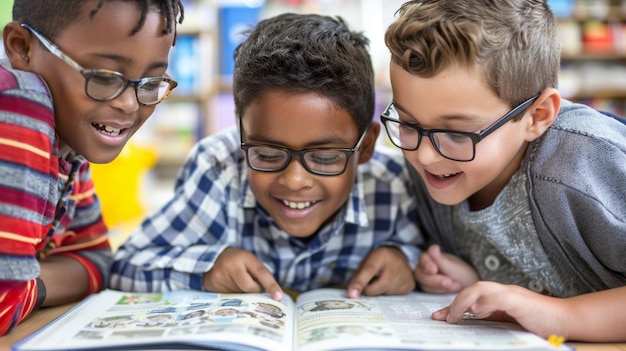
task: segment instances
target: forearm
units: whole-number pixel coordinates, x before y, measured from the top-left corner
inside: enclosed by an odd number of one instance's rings
[[[567,319],[567,339],[574,341],[599,342],[622,342],[626,341],[626,292],[626,286],[603,291],[581,295],[564,300]]]
[[[89,275],[86,268],[74,258],[68,256],[58,255],[53,255],[41,261],[41,271],[40,276],[46,288],[46,297],[42,306],[52,306],[59,305],[80,300],[86,296],[89,290]]]
[[[197,245],[188,247],[155,247],[133,248],[129,246],[123,246],[116,253],[111,272],[110,288],[128,291],[163,291],[177,289],[187,289],[202,290],[202,280],[203,274],[211,269],[219,254],[225,247],[217,247],[210,245]]]

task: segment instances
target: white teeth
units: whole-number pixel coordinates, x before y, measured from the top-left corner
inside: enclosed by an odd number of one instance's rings
[[[442,175],[439,175],[438,178],[443,179],[445,179],[449,177],[456,175],[454,174],[446,174]]]
[[[292,202],[284,200],[283,201],[284,205],[292,209],[304,209],[310,207],[313,203],[309,201],[305,202]]]
[[[113,128],[113,127],[106,125],[99,124],[97,123],[93,123],[93,124],[97,129],[110,135],[111,136],[117,136],[121,133],[122,129]]]

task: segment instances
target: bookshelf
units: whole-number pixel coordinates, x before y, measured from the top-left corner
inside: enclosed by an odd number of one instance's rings
[[[564,97],[571,100],[585,103],[596,108],[612,112],[621,115],[626,115],[626,0],[549,0],[550,5],[558,18],[562,46],[560,84],[559,89]]]
[[[154,169],[168,177],[179,168],[193,145],[200,139],[235,123],[234,105],[231,92],[233,51],[243,38],[239,33],[257,23],[263,2],[259,0],[183,0],[185,11],[184,21],[178,28],[176,45],[171,49],[169,73],[180,83],[170,97],[156,109],[154,114],[141,130],[143,136],[137,136],[137,140],[151,144],[158,156]]]
[[[215,2],[200,0],[183,1],[185,8],[185,17],[183,23],[178,26],[176,43],[170,53],[170,63],[168,71],[179,83],[168,99],[157,107],[154,113],[140,132],[136,139],[151,146],[158,156],[156,163],[157,168],[178,168],[193,145],[198,139],[211,132],[211,97],[214,93],[217,70],[214,55],[217,50],[217,44]]]

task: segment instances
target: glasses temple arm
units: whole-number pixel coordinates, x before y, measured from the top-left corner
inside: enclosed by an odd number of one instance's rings
[[[48,50],[56,56],[62,59],[74,68],[80,72],[84,72],[84,69],[76,62],[61,51],[57,46],[44,36],[31,27],[27,24],[23,23],[21,26],[29,30]]]

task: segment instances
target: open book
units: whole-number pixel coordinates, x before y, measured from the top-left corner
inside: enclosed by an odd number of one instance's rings
[[[256,350],[287,350],[308,351],[333,350],[558,350],[547,341],[512,324],[468,319],[457,325],[431,319],[432,312],[452,302],[453,295],[431,295],[416,292],[405,296],[384,296],[349,299],[342,289],[320,289],[302,294],[294,301],[288,297],[278,303],[265,294],[221,294],[193,291],[179,291],[163,293],[131,293],[107,290],[91,296],[30,337],[13,346],[14,351],[41,350],[104,350],[181,349]],[[561,349],[571,349],[562,344]]]

